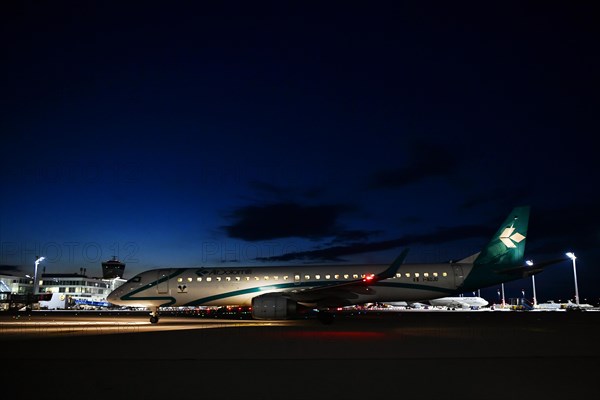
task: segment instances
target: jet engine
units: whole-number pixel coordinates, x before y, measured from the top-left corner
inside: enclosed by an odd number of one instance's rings
[[[293,301],[279,293],[269,293],[252,298],[252,317],[255,319],[283,319],[292,318],[297,315],[298,305],[295,301]]]

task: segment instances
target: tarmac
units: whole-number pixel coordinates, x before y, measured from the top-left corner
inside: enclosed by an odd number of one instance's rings
[[[596,392],[600,350],[600,312],[461,312],[429,312],[375,312],[338,316],[332,324],[324,325],[313,319],[281,321],[214,320],[163,316],[158,324],[150,325],[146,316],[90,316],[83,325],[69,325],[68,320],[78,321],[82,315],[72,315],[59,320],[56,316],[14,317],[0,314],[0,342],[3,364],[3,392],[7,399],[130,399],[196,398],[201,399],[403,399],[570,399]]]

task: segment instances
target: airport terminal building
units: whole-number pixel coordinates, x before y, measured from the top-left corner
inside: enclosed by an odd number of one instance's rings
[[[44,309],[83,309],[109,307],[110,305],[106,299],[109,293],[127,281],[122,278],[125,265],[114,258],[102,264],[103,277],[88,277],[85,273],[85,269],[81,268],[79,273],[42,273],[39,282],[39,294],[44,298],[37,303],[33,301],[34,295],[34,279],[28,275],[18,275],[10,273],[0,273],[0,310],[7,310],[13,308],[19,308],[33,302],[33,307]]]

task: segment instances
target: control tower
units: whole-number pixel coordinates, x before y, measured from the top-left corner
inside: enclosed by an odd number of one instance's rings
[[[126,264],[118,260],[114,255],[112,259],[104,262],[102,262],[102,267],[103,279],[107,279],[122,278],[124,273],[124,271]]]

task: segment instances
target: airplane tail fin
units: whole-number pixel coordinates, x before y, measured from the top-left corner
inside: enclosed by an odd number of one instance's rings
[[[484,265],[495,264],[504,265],[512,267],[522,265],[523,261],[528,224],[530,207],[528,206],[514,208],[485,248],[484,248],[475,261],[475,265]]]
[[[472,270],[465,280],[464,284],[469,287],[480,288],[503,282],[512,280],[507,274],[523,265],[525,247],[528,225],[530,210],[530,206],[522,206],[514,208],[504,221],[490,241],[479,254],[474,261]]]

